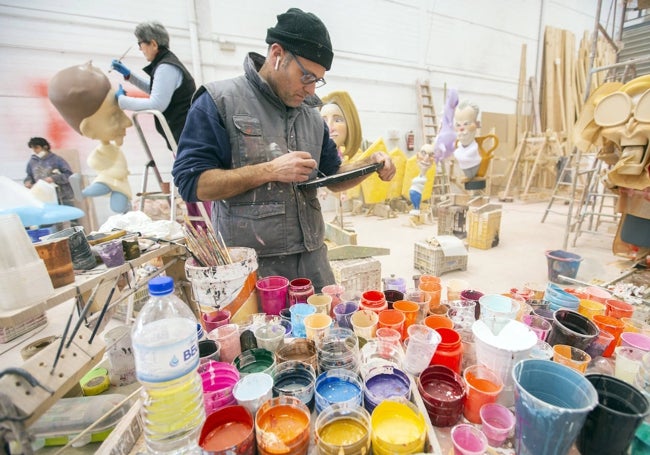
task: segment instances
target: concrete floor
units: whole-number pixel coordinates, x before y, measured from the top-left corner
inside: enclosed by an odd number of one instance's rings
[[[546,250],[563,250],[566,215],[549,213],[543,224],[541,219],[547,207],[547,202],[514,202],[502,203],[493,197],[491,203],[502,205],[499,241],[498,246],[486,250],[468,247],[467,270],[442,273],[442,282],[455,277],[467,280],[472,288],[485,293],[502,293],[514,288],[520,289],[528,282],[545,285],[548,281]],[[422,273],[414,268],[414,243],[425,241],[437,235],[437,219],[433,218],[429,223],[413,225],[408,214],[401,213],[392,218],[383,218],[373,215],[352,215],[345,212],[343,219],[347,229],[353,229],[357,234],[357,244],[367,246],[390,248],[390,255],[376,257],[381,263],[381,277],[385,278],[393,275],[404,278],[412,286],[412,276]],[[599,229],[604,234],[582,233],[573,248],[573,233],[569,237],[567,250],[583,257],[576,279],[584,282],[601,283],[616,279],[632,262],[614,255],[611,248],[616,225],[609,223]],[[325,221],[332,221],[336,214],[332,211],[324,211]],[[553,210],[566,213],[566,208],[553,206]]]

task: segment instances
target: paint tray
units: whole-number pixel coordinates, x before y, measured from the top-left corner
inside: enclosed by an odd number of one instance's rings
[[[125,396],[118,394],[104,394],[104,395],[64,398],[58,401],[29,428],[35,438],[38,445],[51,446],[61,446],[66,444],[124,400]],[[72,445],[76,447],[80,447],[92,442],[101,442],[106,438],[129,409],[129,405],[126,401],[106,417],[93,429]]]

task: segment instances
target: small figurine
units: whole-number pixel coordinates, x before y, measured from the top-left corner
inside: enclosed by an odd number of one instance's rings
[[[457,147],[453,153],[467,179],[473,179],[477,174],[482,159],[479,150],[479,146],[475,139],[478,127],[480,129],[480,122],[478,121],[479,109],[477,105],[466,101],[459,103],[454,116],[454,123],[457,134]]]
[[[433,144],[424,144],[417,155],[417,162],[419,170],[419,174],[413,178],[409,192],[410,199],[413,205],[413,209],[408,213],[413,216],[420,216],[420,207],[422,196],[427,179],[427,173],[434,161],[435,155],[435,148]]]

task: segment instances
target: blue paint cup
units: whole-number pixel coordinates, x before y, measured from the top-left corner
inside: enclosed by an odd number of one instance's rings
[[[315,401],[317,414],[334,403],[343,403],[350,406],[361,406],[363,394],[362,393],[363,387],[357,375],[345,369],[333,369],[320,374],[317,378],[315,384]]]
[[[294,337],[299,338],[306,338],[306,331],[304,321],[305,318],[310,315],[315,313],[316,309],[313,305],[304,303],[297,303],[290,307],[291,317],[292,332]]]
[[[568,453],[587,417],[588,413],[598,405],[598,394],[592,383],[579,372],[561,364],[545,360],[527,359],[519,362],[514,366],[512,374],[515,385],[515,443],[516,453],[520,455],[563,455]]]

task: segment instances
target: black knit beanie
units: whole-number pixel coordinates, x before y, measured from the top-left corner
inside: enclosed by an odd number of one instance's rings
[[[287,12],[277,16],[278,21],[276,26],[268,29],[266,40],[267,44],[279,43],[287,50],[307,59],[319,64],[329,70],[333,59],[333,52],[329,34],[326,27],[320,19],[312,13],[307,13],[297,8],[290,8]]]

